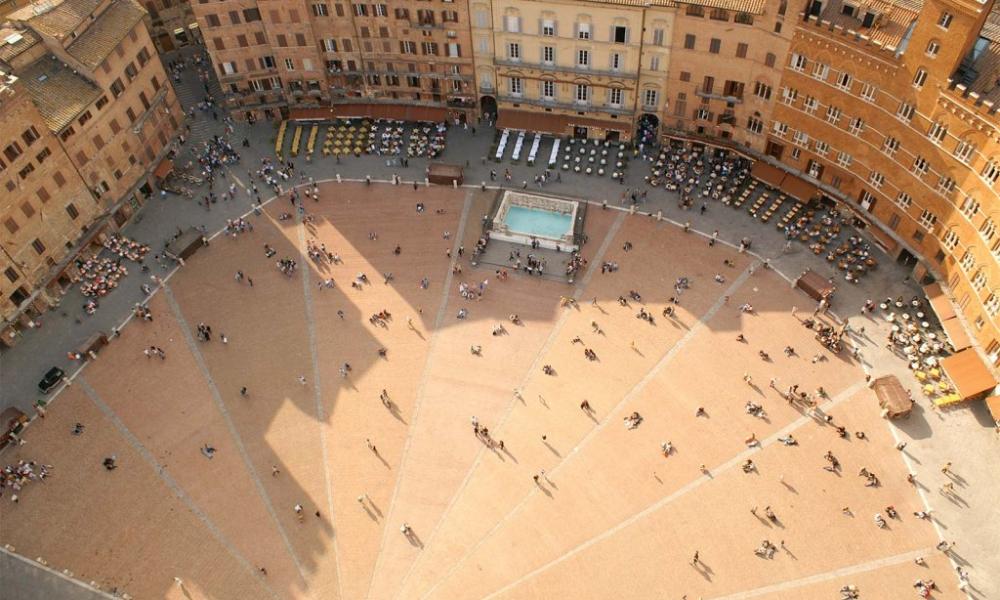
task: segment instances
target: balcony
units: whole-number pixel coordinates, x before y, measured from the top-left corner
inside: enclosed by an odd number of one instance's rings
[[[637,73],[618,70],[603,70],[584,67],[560,65],[555,63],[547,63],[518,60],[502,59],[496,58],[493,63],[500,66],[548,71],[554,71],[611,78],[615,79],[632,80],[638,79]]]
[[[546,108],[551,108],[581,112],[601,112],[616,115],[629,116],[633,114],[632,110],[623,106],[613,106],[606,104],[599,105],[592,102],[585,103],[571,102],[562,102],[555,100],[550,100],[539,98],[531,98],[507,94],[498,96],[498,101],[521,104],[524,104]]]
[[[705,92],[701,90],[696,90],[696,95],[700,97],[715,100],[720,100],[730,104],[740,104],[744,101],[742,97],[719,94]]]

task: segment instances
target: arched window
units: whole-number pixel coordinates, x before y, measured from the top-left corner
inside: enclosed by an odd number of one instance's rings
[[[938,40],[934,39],[934,40],[929,41],[927,46],[925,50],[926,55],[932,58],[936,57],[939,51],[941,46]]]
[[[971,281],[972,286],[975,291],[980,291],[986,287],[988,282],[988,277],[984,269],[980,268],[973,277]]]

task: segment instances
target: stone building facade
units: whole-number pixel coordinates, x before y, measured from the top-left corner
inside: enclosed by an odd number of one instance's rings
[[[14,10],[0,29],[0,71],[17,79],[13,87],[14,105],[26,116],[22,122],[4,120],[4,127],[18,129],[2,139],[20,142],[22,152],[15,157],[18,168],[0,172],[0,183],[9,192],[0,203],[9,250],[0,257],[0,270],[11,268],[24,274],[15,282],[8,276],[0,281],[0,315],[3,319],[3,339],[8,343],[10,331],[55,303],[77,274],[74,258],[92,243],[99,243],[103,235],[124,224],[154,188],[153,173],[172,148],[172,139],[183,121],[183,113],[147,30],[145,10],[135,0],[66,0]],[[22,245],[39,220],[45,220],[43,236]],[[21,123],[32,124],[30,150]]]
[[[475,115],[476,97],[467,3],[450,0],[375,2],[288,0],[280,2],[260,0],[227,0],[192,4],[228,103],[237,118],[262,118],[288,114],[330,116],[367,116],[419,120],[467,119]]]

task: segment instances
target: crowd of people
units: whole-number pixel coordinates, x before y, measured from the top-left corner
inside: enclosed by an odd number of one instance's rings
[[[17,503],[20,498],[20,493],[24,486],[32,482],[43,482],[53,468],[52,465],[40,463],[36,461],[21,459],[17,463],[6,465],[0,473],[0,497],[3,497],[6,490],[10,490],[12,502]]]

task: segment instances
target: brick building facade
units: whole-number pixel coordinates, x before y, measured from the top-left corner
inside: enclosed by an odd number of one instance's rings
[[[192,4],[229,106],[237,118],[257,118],[288,114],[290,110],[303,114],[386,117],[437,120],[473,116],[476,97],[467,5],[463,2],[408,0],[404,2],[378,3],[321,2],[305,0],[227,0]]]
[[[23,276],[12,282],[11,273],[0,281],[0,311],[4,324],[4,340],[10,342],[9,332],[57,301],[76,275],[75,256],[91,243],[98,242],[105,233],[124,224],[153,189],[152,172],[170,150],[173,137],[184,116],[147,30],[145,10],[134,0],[65,0],[11,12],[0,33],[0,71],[18,79],[12,87],[14,101],[4,108],[4,140],[14,140],[22,149],[0,175],[0,183],[9,192],[0,205],[4,253],[0,258],[0,270],[13,269]],[[37,230],[39,221],[45,221],[40,236],[25,244],[29,232]],[[9,119],[8,110],[18,110],[22,120]],[[26,138],[24,123],[32,124]]]
[[[917,279],[930,271],[954,298],[970,331],[995,365],[1000,364],[1000,231],[1000,126],[995,104],[1000,98],[1000,9],[989,2],[946,0],[903,1],[858,7],[840,0],[807,3],[801,6],[768,133],[767,153],[823,187],[824,194],[851,207],[891,255],[916,264]]]

